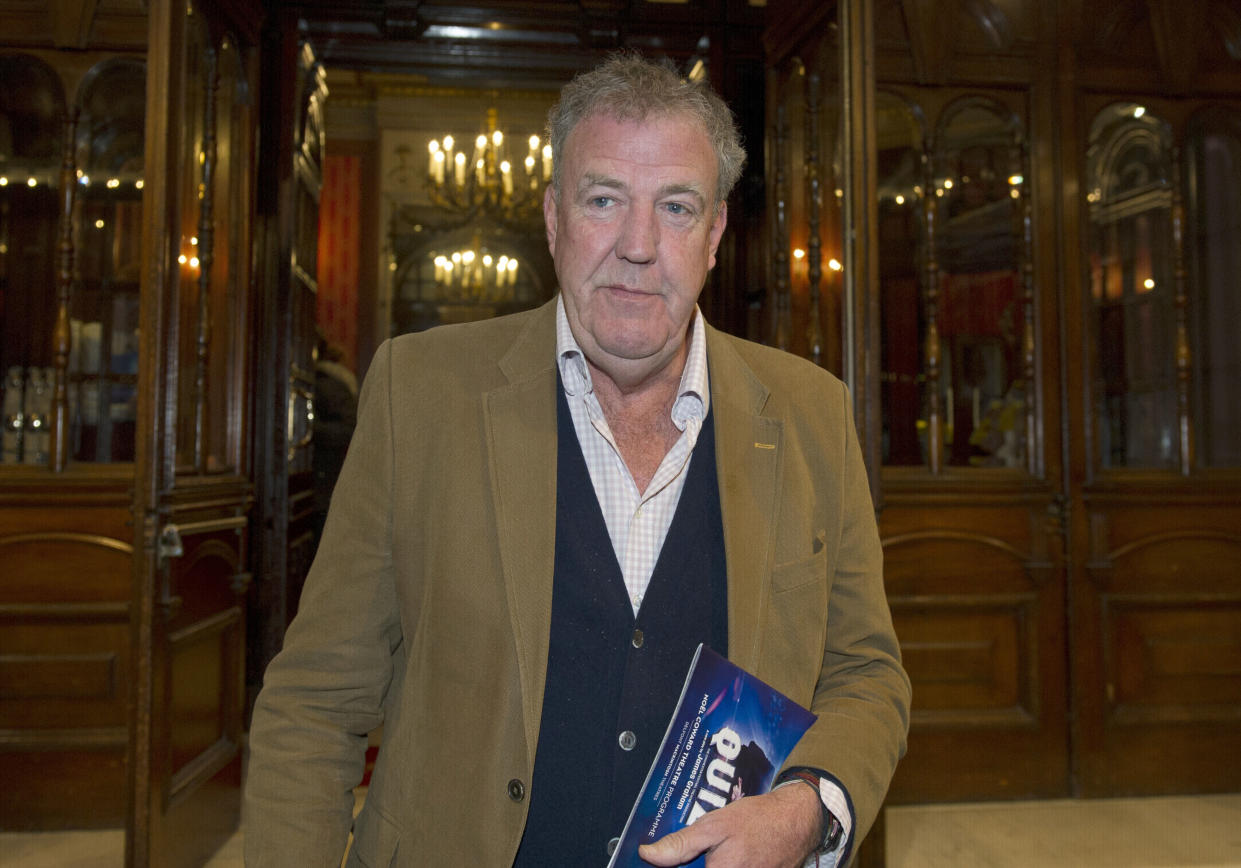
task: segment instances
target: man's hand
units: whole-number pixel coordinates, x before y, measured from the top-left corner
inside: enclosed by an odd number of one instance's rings
[[[702,816],[690,826],[639,848],[639,857],[656,866],[674,866],[686,863],[705,852],[707,868],[799,868],[820,842],[821,812],[818,796],[811,787],[800,784],[790,784],[767,794],[743,798]]]

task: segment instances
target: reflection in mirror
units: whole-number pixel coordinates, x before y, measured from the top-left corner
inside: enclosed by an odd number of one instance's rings
[[[876,95],[878,218],[880,301],[882,321],[881,351],[882,355],[881,389],[883,425],[882,464],[897,466],[919,465],[925,463],[918,433],[921,413],[921,354],[925,325],[920,297],[919,248],[922,232],[921,211],[922,207],[924,131],[917,110],[892,93],[880,90]]]
[[[1241,467],[1241,403],[1235,399],[1241,376],[1241,343],[1234,329],[1241,320],[1241,152],[1241,111],[1217,106],[1193,118],[1188,131],[1189,215],[1191,226],[1188,255],[1193,293],[1189,302],[1195,363],[1193,415],[1197,426],[1199,462],[1206,467]]]
[[[940,119],[934,150],[931,185],[936,201],[936,255],[938,266],[939,389],[944,459],[948,465],[1019,468],[1025,461],[1027,383],[1023,372],[1024,290],[1022,283],[1022,194],[1026,169],[1021,123],[1009,110],[987,99],[964,99],[948,107]]]
[[[1087,156],[1087,201],[1089,213],[1092,363],[1091,380],[1096,462],[1102,468],[1174,468],[1179,455],[1176,421],[1175,320],[1171,231],[1171,141],[1167,126],[1137,103],[1119,103],[1101,110],[1091,125]]]
[[[207,112],[214,95],[217,58],[205,18],[191,5],[185,21],[184,92],[180,124],[183,134],[181,165],[177,173],[181,184],[180,209],[178,291],[179,300],[178,329],[178,371],[183,372],[178,381],[176,437],[176,465],[181,472],[203,469],[203,429],[202,390],[205,384],[198,381],[201,368],[199,335],[205,325],[204,314],[210,315],[201,279],[204,273],[204,262],[209,270],[214,250],[209,239],[202,238],[204,208],[214,201],[205,185],[205,171],[214,171],[214,153],[208,153]],[[207,342],[201,342],[202,351],[208,351]]]
[[[210,269],[207,336],[203,430],[204,468],[208,474],[238,469],[240,445],[235,441],[236,419],[242,411],[243,396],[239,394],[242,377],[236,366],[245,357],[246,321],[244,306],[248,260],[245,240],[248,235],[248,218],[241,203],[249,201],[247,179],[251,99],[242,56],[234,40],[225,38],[220,47],[215,112],[216,126],[210,237],[214,254],[208,259]]]
[[[393,334],[423,330],[439,324],[484,319],[535,307],[552,296],[555,280],[548,280],[548,256],[539,236],[521,236],[492,230],[467,228],[449,233],[428,233],[418,224],[411,225],[399,209],[392,218],[393,258],[390,265],[394,289]]]
[[[69,376],[70,451],[76,461],[134,461],[139,333],[138,310],[143,187],[145,68],[140,60],[116,59],[103,62],[86,77],[80,91],[80,113],[75,144],[78,186],[73,238],[77,268],[71,306]]]
[[[49,453],[48,425],[52,410],[53,353],[52,338],[56,313],[56,249],[60,216],[59,187],[66,113],[63,89],[57,74],[43,61],[25,54],[0,55],[0,199],[0,369],[3,400],[1,463],[47,464]]]

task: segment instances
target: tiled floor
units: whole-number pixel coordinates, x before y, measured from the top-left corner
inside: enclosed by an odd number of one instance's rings
[[[1146,799],[1072,800],[894,807],[887,814],[887,868],[1241,868],[1241,794],[1229,795]],[[120,831],[32,835],[0,834],[0,865],[4,868],[117,868],[123,863],[124,841]],[[238,832],[203,868],[242,868],[242,832]]]
[[[887,812],[886,865],[890,868],[1158,868],[1241,868],[1241,794],[1233,795],[1146,799],[1079,800],[894,807]]]

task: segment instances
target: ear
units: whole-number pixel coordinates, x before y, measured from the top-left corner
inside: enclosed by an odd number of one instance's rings
[[[543,206],[543,210],[547,240],[550,252],[554,257],[555,249],[557,222],[557,199],[553,186],[549,185],[545,190]]]
[[[720,241],[727,223],[727,204],[725,200],[720,204],[709,231],[709,258],[708,269],[713,268],[716,263],[716,255]]]

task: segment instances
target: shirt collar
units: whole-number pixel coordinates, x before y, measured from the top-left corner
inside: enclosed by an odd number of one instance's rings
[[[672,421],[682,432],[690,419],[695,419],[700,423],[705,419],[709,405],[709,383],[704,318],[696,305],[690,327],[689,348],[676,399],[671,412]],[[563,296],[558,296],[556,305],[557,361],[566,395],[570,397],[583,396],[594,391],[591,373],[584,356],[571,331],[564,305]]]

